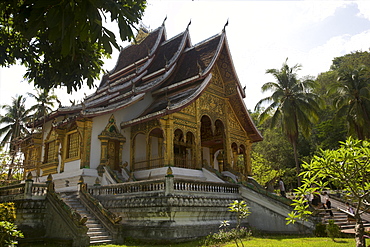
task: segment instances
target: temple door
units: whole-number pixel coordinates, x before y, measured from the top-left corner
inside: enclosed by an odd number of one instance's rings
[[[119,142],[115,140],[109,140],[108,143],[108,164],[111,169],[115,170],[119,170]]]

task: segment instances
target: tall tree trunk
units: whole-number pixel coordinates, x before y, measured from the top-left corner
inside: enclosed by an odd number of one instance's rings
[[[356,247],[366,247],[364,235],[364,227],[362,221],[362,220],[359,214],[356,214],[355,217],[356,221],[355,230],[355,237]]]
[[[296,140],[293,140],[292,144],[293,146],[294,156],[296,167],[297,177],[298,187],[301,186],[301,179],[299,175],[300,173],[300,165],[298,159],[297,142]]]

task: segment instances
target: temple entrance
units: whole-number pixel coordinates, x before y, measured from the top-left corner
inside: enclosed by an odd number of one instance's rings
[[[108,166],[113,170],[120,170],[119,163],[120,165],[119,154],[119,142],[116,140],[109,140],[108,143],[108,157],[107,155],[108,161]]]
[[[112,115],[109,120],[107,125],[98,138],[101,142],[101,153],[100,166],[107,166],[113,170],[120,170],[120,165],[122,162],[122,151],[123,145],[126,140],[124,136],[118,131],[118,127],[116,126],[115,121],[114,115]]]
[[[195,156],[194,149],[195,149],[194,144],[195,146],[194,136],[191,132],[187,132],[185,137],[183,133],[180,129],[176,129],[174,133],[174,161],[175,167],[189,168],[193,169],[196,168]]]
[[[203,116],[201,119],[201,137],[202,155],[203,165],[209,165],[214,168],[220,171],[224,171],[224,165],[226,157],[225,152],[225,138],[224,125],[221,120],[216,120],[213,128],[211,119],[207,116]]]

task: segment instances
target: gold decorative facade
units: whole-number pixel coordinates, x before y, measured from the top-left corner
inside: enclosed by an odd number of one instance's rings
[[[131,170],[139,170],[167,166],[171,166],[198,169],[205,165],[214,166],[213,159],[218,160],[220,170],[232,169],[237,172],[246,173],[250,176],[251,171],[250,164],[250,150],[251,144],[248,139],[248,136],[241,125],[235,112],[229,101],[226,90],[227,86],[223,81],[217,67],[213,71],[213,76],[210,85],[197,100],[187,106],[180,111],[162,117],[158,120],[153,120],[146,122],[140,123],[131,127]],[[160,149],[158,157],[152,158],[153,146],[153,130],[157,130],[157,139],[160,143],[156,147]],[[203,147],[209,149],[211,159],[209,164],[204,164],[203,151]],[[146,153],[140,156],[136,155],[138,148]],[[219,151],[217,157],[213,156]],[[155,162],[159,158],[161,162]],[[229,89],[228,93],[234,90]],[[202,119],[208,119],[203,122]]]

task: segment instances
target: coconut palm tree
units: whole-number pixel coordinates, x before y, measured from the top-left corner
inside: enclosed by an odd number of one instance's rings
[[[53,107],[56,102],[60,103],[57,97],[54,93],[55,92],[51,91],[44,89],[36,89],[36,94],[30,93],[27,95],[35,99],[37,103],[30,108],[30,111],[35,111],[34,115],[36,119],[44,116],[51,112]]]
[[[12,105],[2,105],[1,108],[5,110],[5,114],[0,116],[0,126],[6,125],[0,128],[0,136],[4,136],[3,137],[0,143],[1,148],[5,146],[8,150],[12,158],[11,164],[13,165],[16,154],[18,151],[17,139],[18,140],[28,134],[29,134],[26,124],[30,119],[29,115],[30,111],[25,108],[25,98],[21,95],[12,98]],[[8,179],[10,179],[12,171],[11,167],[8,172]]]
[[[363,66],[356,68],[346,68],[339,72],[338,83],[333,86],[337,96],[334,99],[333,103],[337,111],[336,113],[337,117],[345,116],[348,123],[350,133],[355,133],[359,139],[363,140],[369,138],[370,138],[370,128],[369,130],[370,122],[370,79],[366,76],[367,69]]]
[[[300,129],[305,136],[310,134],[311,123],[318,120],[319,102],[317,95],[311,92],[314,83],[311,79],[299,80],[296,73],[301,67],[301,65],[297,64],[292,67],[288,67],[287,58],[280,70],[276,69],[270,69],[266,70],[266,74],[272,74],[276,80],[276,82],[267,82],[262,87],[262,92],[272,91],[272,95],[262,99],[255,105],[255,111],[260,112],[259,119],[262,122],[271,117],[271,127],[276,126],[279,122],[283,132],[286,136],[293,147],[295,161],[298,180],[298,185],[300,185],[299,172],[300,174],[300,166],[298,160],[297,144],[299,132]]]
[[[27,134],[29,134],[29,130],[27,129],[26,124],[30,119],[29,115],[31,111],[25,107],[25,99],[21,94],[20,96],[12,97],[12,105],[3,105],[0,107],[6,111],[4,115],[0,115],[0,124],[5,126],[0,129],[0,136],[4,136],[0,142],[0,146],[3,147],[8,143],[10,143],[9,149],[12,150],[12,141]]]

